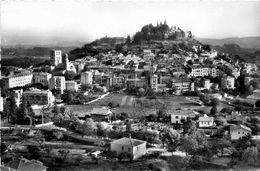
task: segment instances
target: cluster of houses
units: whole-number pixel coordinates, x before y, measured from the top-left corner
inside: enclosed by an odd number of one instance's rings
[[[240,74],[241,69],[237,63],[231,64],[221,59],[215,59],[218,55],[216,51],[212,50],[210,52],[204,51],[198,56],[196,53],[188,52],[175,54],[163,53],[158,53],[150,49],[146,49],[138,56],[130,53],[126,56],[112,52],[105,54],[101,54],[102,60],[89,56],[73,61],[69,61],[68,55],[63,55],[61,50],[54,50],[50,52],[50,66],[40,66],[42,67],[50,67],[51,73],[43,72],[33,72],[35,68],[18,70],[6,77],[3,77],[1,82],[2,90],[14,89],[17,107],[21,104],[21,100],[28,104],[42,106],[47,105],[52,106],[55,101],[55,96],[51,90],[55,90],[59,94],[63,94],[65,90],[78,91],[84,86],[92,87],[94,85],[98,85],[104,87],[104,91],[113,87],[117,87],[129,89],[134,88],[150,88],[156,92],[166,92],[171,90],[178,94],[188,91],[194,91],[195,85],[191,78],[194,77],[216,77],[222,73],[217,67],[224,65],[230,68],[233,76],[222,75],[220,84],[212,83],[210,79],[204,79],[202,86],[196,88],[202,90],[221,87],[227,89],[235,89],[235,81]],[[130,153],[132,159],[134,160],[142,156],[146,153],[146,142],[134,139],[129,136],[111,142],[111,151],[114,151],[118,154],[125,152]],[[112,113],[111,109],[104,107],[99,108],[94,108],[89,112],[90,116],[94,121],[111,123],[111,117]],[[199,114],[191,110],[177,110],[169,113],[171,116],[171,123],[180,125],[188,118],[194,118]],[[230,127],[230,136],[231,140],[236,140],[248,134],[252,134],[252,130],[244,125],[239,125]],[[206,115],[199,117],[197,121],[199,128],[211,128],[215,127],[214,118]],[[48,90],[43,90],[32,88],[28,90],[16,89],[32,84],[40,84],[48,88]],[[243,70],[251,74],[258,70],[253,64],[245,63]],[[71,72],[79,76],[78,79],[66,80],[65,76],[66,72]],[[246,77],[245,82],[248,83],[254,78]],[[202,49],[198,46],[193,47],[195,52]],[[206,64],[205,60],[210,60],[212,64]],[[86,116],[77,116],[82,120]],[[47,168],[39,166],[43,170]],[[26,163],[32,163],[30,160]],[[25,163],[22,159],[20,162]]]

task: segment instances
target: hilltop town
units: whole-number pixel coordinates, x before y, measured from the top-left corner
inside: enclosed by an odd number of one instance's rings
[[[6,65],[1,67],[1,127],[1,153],[2,169],[8,169],[19,170],[18,166],[26,171],[31,169],[38,170],[60,170],[64,169],[75,170],[87,169],[106,170],[167,170],[214,169],[252,169],[260,167],[260,75],[257,64],[248,62],[236,55],[225,53],[220,53],[208,44],[203,44],[195,39],[190,30],[186,32],[177,27],[169,27],[165,21],[154,26],[150,24],[146,25],[133,36],[121,37],[104,37],[65,53],[59,49],[54,49],[50,51],[49,59],[45,61],[37,60],[33,64],[29,63],[22,67]]]

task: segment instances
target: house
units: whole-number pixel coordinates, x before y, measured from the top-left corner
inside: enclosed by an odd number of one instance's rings
[[[91,118],[95,121],[105,121],[109,122],[111,121],[111,117],[112,113],[110,109],[106,107],[101,107],[103,108],[93,108],[91,112],[90,111]]]
[[[251,134],[252,132],[252,131],[249,127],[242,125],[236,125],[238,126],[234,126],[230,128],[230,134],[231,140],[236,140],[248,134]]]
[[[24,92],[22,96],[22,99],[25,104],[36,105],[50,105],[50,106],[54,103],[55,99],[55,98],[50,90],[43,90],[35,89],[31,88],[30,90]]]
[[[19,171],[47,171],[47,167],[43,165],[44,164],[39,161],[33,160],[28,160],[24,158],[19,159],[21,160],[15,159],[17,160],[13,160],[8,163],[2,168],[0,170],[4,170]]]
[[[20,73],[13,75],[11,75],[7,77],[3,77],[2,80],[2,84],[1,82],[2,86],[2,90],[5,90],[17,87],[23,87],[27,85],[29,85],[33,83],[33,74],[29,72],[25,73]]]
[[[44,86],[48,86],[49,82],[50,77],[51,79],[51,75],[50,73],[42,72],[36,72],[34,73],[33,74],[33,83],[39,83],[43,85]]]
[[[216,77],[217,75],[217,70],[214,66],[198,65],[194,65],[190,67],[192,68],[191,69],[190,76],[199,77],[209,76]]]
[[[49,88],[50,90],[54,90],[54,89],[59,91],[61,95],[62,93],[63,95],[63,93],[66,88],[65,77],[63,76],[56,76],[52,77],[49,81]]]
[[[222,88],[233,89],[235,88],[235,78],[230,76],[225,76],[221,78],[221,84]]]
[[[93,83],[93,73],[90,71],[84,71],[86,72],[82,72],[81,75],[81,80],[80,78],[81,85],[92,85]]]
[[[172,87],[175,91],[180,92],[188,91],[190,87],[190,83],[191,81],[187,78],[173,78],[172,81]]]
[[[138,159],[144,155],[145,155],[146,151],[146,141],[143,141],[131,138],[132,137],[126,138],[128,137],[125,137],[114,141],[110,143],[110,151],[113,151],[117,153],[117,155],[124,152],[130,153],[131,159],[132,160]]]
[[[195,118],[196,115],[194,111],[186,110],[177,110],[172,113],[171,114],[171,123],[176,124],[182,124],[182,120],[187,120],[187,118]]]
[[[74,91],[78,91],[78,85],[76,81],[67,80],[65,81],[66,89],[67,90]]]
[[[209,117],[206,115],[202,116],[204,117],[199,117],[198,123],[199,121],[199,126],[200,128],[204,128],[213,127],[214,125],[214,117]]]

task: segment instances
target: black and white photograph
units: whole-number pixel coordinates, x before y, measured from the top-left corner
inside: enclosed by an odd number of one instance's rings
[[[0,170],[5,171],[176,171],[180,170],[195,171],[235,171],[239,170],[248,171],[260,170],[260,1],[226,0],[211,1],[206,0],[55,0],[1,0],[0,5],[0,87],[0,137],[1,141]]]

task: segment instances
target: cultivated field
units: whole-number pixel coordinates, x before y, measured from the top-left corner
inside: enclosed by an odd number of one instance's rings
[[[75,114],[86,114],[90,112],[94,107],[98,107],[107,106],[109,102],[113,102],[115,105],[119,104],[119,107],[114,108],[112,111],[117,114],[119,114],[123,112],[128,113],[129,116],[136,118],[147,115],[155,113],[160,109],[164,109],[168,111],[173,110],[175,110],[179,108],[184,109],[192,108],[192,109],[196,108],[200,108],[202,106],[196,105],[196,104],[189,101],[183,96],[158,97],[157,99],[148,99],[144,97],[139,98],[139,97],[121,94],[111,94],[98,101],[88,105],[68,105]]]

